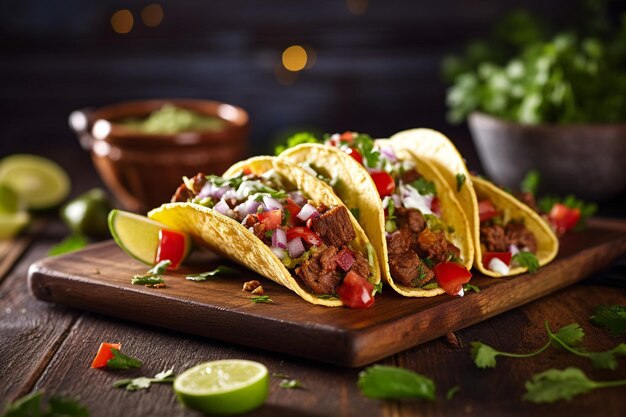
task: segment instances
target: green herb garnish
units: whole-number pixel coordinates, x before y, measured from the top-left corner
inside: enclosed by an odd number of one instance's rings
[[[285,379],[279,383],[279,387],[281,388],[288,389],[305,389],[304,385],[301,384],[299,380],[293,379]]]
[[[580,210],[580,218],[573,230],[578,231],[583,230],[586,226],[587,219],[595,214],[597,210],[597,205],[592,203],[587,203],[580,199],[579,199],[572,195],[569,195],[564,198],[553,196],[545,196],[537,201],[537,208],[543,213],[549,214],[555,204],[560,203],[565,205],[566,207],[574,209],[576,208]]]
[[[460,387],[459,386],[455,386],[451,388],[446,392],[446,400],[450,401],[451,400],[452,400],[455,395],[460,391]]]
[[[590,318],[590,320],[594,325],[602,327],[609,331],[610,334],[617,337],[626,333],[626,307],[621,305],[606,306],[602,305],[596,307],[593,314]]]
[[[125,369],[138,368],[142,366],[142,362],[134,358],[127,356],[123,354],[117,349],[111,347],[111,353],[113,354],[113,358],[109,359],[106,364],[107,368],[114,369]]]
[[[200,273],[187,275],[185,279],[198,282],[205,281],[210,277],[220,274],[232,274],[238,272],[238,270],[234,268],[226,266],[220,265],[215,270]]]
[[[59,243],[51,247],[48,252],[48,256],[55,256],[76,251],[83,248],[87,246],[88,242],[87,238],[83,235],[79,234],[71,234],[64,239]]]
[[[294,147],[300,144],[309,143],[321,143],[321,140],[317,139],[313,133],[309,132],[298,132],[287,138],[286,143],[277,145],[274,150],[276,156],[278,155],[288,148]]]
[[[436,187],[434,182],[426,180],[422,177],[414,181],[410,185],[417,190],[419,194],[424,196],[429,195],[436,195]]]
[[[435,399],[435,385],[433,380],[422,375],[402,368],[389,366],[375,365],[367,368],[359,374],[359,378],[357,384],[363,395],[369,398],[378,399],[388,399],[419,398],[426,399],[431,401]]]
[[[460,173],[456,174],[456,180],[457,192],[460,192],[462,188],[462,187],[466,181],[466,177],[463,173]]]
[[[468,283],[463,285],[463,289],[465,293],[472,291],[476,292],[476,293],[480,292],[480,288],[478,286],[471,284]]]
[[[251,297],[250,300],[254,303],[273,303],[273,300],[266,295],[261,295],[263,296],[259,296]]]
[[[541,177],[539,171],[535,170],[531,170],[526,174],[521,183],[520,186],[521,191],[525,193],[529,193],[535,196],[537,192],[540,183]]]
[[[129,391],[134,391],[149,388],[152,383],[165,383],[174,382],[175,376],[172,368],[168,370],[164,371],[157,374],[152,378],[145,377],[141,377],[132,379],[124,379],[118,380],[113,383],[113,387],[120,388],[124,388]]]
[[[370,168],[376,168],[378,165],[380,157],[380,154],[378,150],[374,148],[374,141],[369,135],[365,134],[358,133],[353,139],[352,146],[356,147],[359,152],[363,157],[365,165]]]
[[[143,276],[139,275],[135,275],[131,280],[131,284],[136,285],[144,285],[150,287],[162,287],[165,282],[160,275],[147,275]]]
[[[552,403],[561,400],[569,400],[578,395],[587,393],[595,389],[620,386],[626,385],[626,380],[600,382],[591,380],[578,368],[570,367],[562,370],[556,369],[551,369],[535,375],[525,384],[526,392],[522,399],[535,403]]]
[[[383,283],[382,280],[378,283],[377,284],[373,284],[374,286],[374,288],[372,292],[372,296],[376,295],[377,294],[382,294]]]
[[[385,231],[388,233],[392,233],[397,229],[396,220],[395,222],[396,217],[394,216],[395,208],[395,204],[392,198],[388,198],[387,203],[387,215],[385,221]]]
[[[42,391],[36,391],[22,397],[15,401],[6,405],[2,417],[89,417],[89,412],[87,408],[76,401],[68,398],[53,396],[48,402],[48,407],[41,409],[42,395]]]
[[[526,267],[529,273],[534,273],[538,270],[539,266],[539,262],[535,254],[531,252],[525,251],[520,251],[512,257],[512,263],[516,263],[518,265],[522,267]]]

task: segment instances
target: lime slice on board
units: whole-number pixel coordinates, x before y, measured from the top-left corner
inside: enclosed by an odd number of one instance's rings
[[[269,379],[267,367],[257,362],[233,359],[234,360],[222,360],[203,363],[187,370],[177,377],[173,385],[173,389],[181,402],[189,407],[209,414],[226,415],[243,414],[261,406],[267,398],[269,389]]]
[[[29,223],[30,219],[30,215],[26,212],[15,212],[17,213],[4,214],[0,212],[0,239],[8,239],[14,236],[18,233]]]
[[[0,214],[11,214],[20,211],[20,199],[18,194],[11,188],[4,184],[0,184]]]
[[[108,224],[110,232],[118,246],[131,256],[140,261],[149,265],[154,265],[159,242],[159,231],[163,229],[174,230],[170,227],[141,215],[120,210],[114,209],[108,214]],[[184,258],[189,254],[192,245],[188,236],[186,236],[187,241]]]
[[[68,196],[70,189],[70,180],[65,171],[56,163],[44,157],[28,154],[17,154],[3,158],[0,162],[0,184],[4,184],[16,192],[29,209],[44,209],[56,206]]]

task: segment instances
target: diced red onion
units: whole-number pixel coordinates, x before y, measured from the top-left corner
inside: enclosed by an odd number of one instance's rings
[[[265,206],[268,211],[271,210],[282,210],[283,208],[282,204],[276,199],[269,196],[263,196],[263,201]]]
[[[276,229],[275,229],[273,234],[272,235],[272,245],[273,247],[277,247],[281,249],[287,249],[287,241],[286,232],[280,228]]]
[[[302,255],[305,251],[304,244],[303,246],[302,240],[300,237],[296,237],[287,243],[287,248],[289,253],[289,257],[296,258]]]
[[[509,252],[513,255],[515,255],[520,252],[519,248],[516,245],[512,244],[509,247]]]
[[[274,254],[280,259],[283,259],[285,255],[285,253],[284,249],[281,249],[277,247],[272,247],[271,249]]]
[[[289,192],[289,196],[297,205],[302,206],[306,204],[307,200],[301,193],[297,191],[292,191],[294,192]]]
[[[212,208],[216,211],[224,215],[228,215],[228,213],[230,209],[229,205],[223,200],[221,200]]]
[[[226,186],[219,187],[212,184],[212,183],[208,183],[203,186],[198,196],[202,198],[209,197],[215,199],[221,199],[227,191],[232,190],[232,187]]]
[[[393,194],[391,197],[394,202],[394,207],[402,207],[402,200],[400,196],[396,194]]]
[[[307,203],[302,208],[299,213],[298,212],[297,218],[303,221],[307,221],[310,218],[315,218],[319,216],[319,212],[312,205]]]
[[[259,206],[261,206],[261,203],[251,199],[239,204],[236,208],[235,206],[235,211],[237,211],[244,217],[249,214],[253,214],[257,213]]]
[[[349,249],[344,249],[338,253],[335,259],[338,266],[346,272],[350,270],[353,265],[355,261],[355,257]]]
[[[397,158],[392,148],[388,146],[384,146],[380,148],[380,154],[386,159],[393,163],[397,162]]]

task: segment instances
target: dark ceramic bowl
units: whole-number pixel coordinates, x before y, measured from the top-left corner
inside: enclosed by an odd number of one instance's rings
[[[561,195],[572,194],[585,199],[599,201],[608,199],[626,191],[626,124],[602,125],[542,125],[530,126],[509,122],[481,113],[472,113],[469,118],[469,126],[480,158],[487,175],[496,183],[515,189],[528,171],[534,169],[539,170],[542,176],[542,192]]]
[[[241,108],[227,104],[208,100],[169,99],[125,102],[95,109],[84,109],[75,111],[70,115],[69,124],[79,137],[82,147],[90,152],[93,162],[104,183],[127,210],[144,212],[165,202],[169,202],[171,196],[182,182],[182,176],[192,176],[199,172],[221,174],[234,163],[245,157],[249,123],[248,114]],[[128,118],[143,118],[167,103],[223,119],[226,123],[224,128],[218,131],[196,131],[171,134],[147,134],[131,130],[115,122]]]

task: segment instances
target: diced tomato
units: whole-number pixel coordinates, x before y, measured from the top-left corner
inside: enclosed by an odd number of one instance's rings
[[[441,214],[441,206],[439,198],[435,196],[432,201],[431,206],[431,210],[434,214],[439,215]]]
[[[492,218],[498,214],[498,212],[493,204],[490,200],[482,200],[478,202],[479,216],[480,223],[486,221]]]
[[[313,231],[307,227],[300,226],[302,227],[293,227],[287,230],[287,240],[289,241],[296,237],[300,237],[306,242],[312,245],[316,246],[320,246],[323,242],[319,236]]]
[[[464,266],[454,262],[444,262],[435,266],[433,269],[437,283],[445,292],[451,295],[458,295],[461,290],[463,285],[469,281],[472,275]]]
[[[571,208],[561,203],[556,203],[550,211],[549,216],[549,221],[553,224],[557,231],[563,233],[575,227],[580,219],[581,215],[579,208]]]
[[[274,210],[263,212],[257,214],[259,221],[265,226],[266,230],[275,230],[281,225],[282,221],[282,210],[278,209]]]
[[[346,153],[352,157],[355,161],[362,165],[363,165],[363,158],[359,151],[355,148],[351,147],[346,149],[345,148],[345,153]]]
[[[285,207],[289,212],[290,214],[291,225],[295,225],[303,223],[302,222],[301,220],[296,217],[299,213],[301,209],[301,207],[290,198],[288,198]]]
[[[111,352],[111,348],[119,350],[121,349],[121,344],[117,343],[101,343],[97,353],[91,365],[92,368],[99,368],[106,367],[107,362],[114,357],[113,353]]]
[[[482,261],[484,266],[487,267],[492,259],[495,258],[499,259],[501,261],[508,266],[510,266],[512,257],[512,253],[510,252],[487,252],[483,254],[483,256]]]
[[[438,239],[437,235],[429,229],[428,228],[424,228],[420,233],[418,236],[418,242],[420,246],[424,247],[428,247],[432,246],[437,243]]]
[[[393,192],[395,188],[395,183],[393,179],[390,174],[384,171],[371,171],[370,175],[375,184],[381,198],[386,196],[390,196]]]
[[[251,169],[249,169],[251,168],[247,166],[245,167],[244,167],[242,171],[243,171],[243,174],[247,176],[247,175],[251,175],[252,173]]]
[[[374,298],[372,294],[374,286],[364,278],[354,271],[350,271],[344,279],[343,283],[336,288],[336,291],[343,303],[350,308],[366,308],[371,307],[374,303]]]
[[[347,131],[343,133],[342,133],[339,138],[339,141],[343,143],[352,143],[352,142],[354,138],[354,132]]]
[[[161,229],[159,232],[159,240],[156,254],[155,263],[158,263],[164,260],[168,260],[172,263],[167,268],[171,270],[177,269],[180,265],[188,251],[188,246],[189,242],[185,234],[180,232],[166,229]]]

